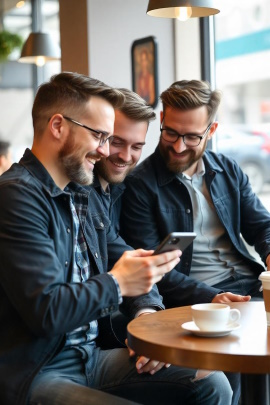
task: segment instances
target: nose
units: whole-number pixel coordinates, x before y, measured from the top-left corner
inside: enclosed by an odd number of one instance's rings
[[[173,147],[176,153],[180,153],[187,149],[187,148],[182,137],[179,137],[177,141],[173,144]]]
[[[126,163],[131,161],[132,160],[131,153],[129,148],[122,148],[121,151],[118,152],[118,158],[120,159],[124,162],[126,162]]]
[[[103,157],[108,157],[110,153],[110,148],[109,148],[110,146],[108,141],[106,142],[101,146],[100,144],[97,149],[97,150],[99,154]]]

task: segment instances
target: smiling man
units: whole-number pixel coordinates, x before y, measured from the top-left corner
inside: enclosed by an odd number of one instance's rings
[[[218,125],[216,117],[221,98],[220,92],[211,90],[209,83],[197,80],[183,80],[174,83],[160,95],[163,106],[160,117],[160,139],[155,152],[133,170],[126,180],[126,190],[122,199],[123,205],[120,233],[127,243],[135,248],[139,246],[148,249],[155,249],[170,232],[196,232],[197,236],[193,243],[185,249],[178,264],[174,270],[158,283],[159,290],[163,297],[166,308],[190,304],[190,298],[200,303],[218,299],[237,301],[262,298],[261,283],[257,276],[266,269],[250,255],[242,238],[250,245],[254,246],[266,266],[270,271],[270,215],[252,190],[248,178],[234,161],[227,157],[207,150],[207,144],[214,135]],[[190,282],[194,281],[201,282],[206,288],[180,291],[181,276],[189,276]],[[233,404],[238,404],[239,388],[238,375],[231,375],[230,379],[234,392]],[[233,293],[219,294],[210,299],[214,290],[229,291]]]
[[[94,171],[95,176],[94,183],[94,187],[101,197],[104,205],[108,211],[111,221],[113,227],[117,234],[119,231],[119,221],[121,206],[121,197],[125,189],[124,181],[126,177],[135,167],[140,159],[143,147],[145,145],[146,135],[150,122],[156,118],[153,108],[146,103],[138,94],[128,89],[121,88],[120,91],[125,97],[125,101],[122,106],[115,110],[114,138],[110,145],[110,155],[96,163]]]
[[[261,284],[257,276],[265,269],[249,253],[242,239],[254,247],[270,270],[270,216],[257,196],[253,193],[247,177],[236,163],[228,157],[207,150],[208,142],[214,135],[218,125],[216,115],[222,95],[216,90],[212,91],[207,82],[195,80],[187,81],[183,80],[174,83],[160,95],[163,106],[160,118],[160,140],[155,152],[139,165],[127,179],[121,232],[125,240],[134,247],[139,246],[154,249],[168,233],[175,231],[196,232],[197,236],[193,243],[185,250],[177,267],[177,271],[212,287],[244,295],[250,295],[254,298],[262,299]]]

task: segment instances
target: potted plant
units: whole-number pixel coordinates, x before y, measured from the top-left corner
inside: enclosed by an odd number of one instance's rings
[[[0,32],[0,62],[3,62],[7,60],[9,55],[17,48],[21,48],[23,43],[23,40],[21,36],[17,34],[9,32],[9,31],[4,30]]]

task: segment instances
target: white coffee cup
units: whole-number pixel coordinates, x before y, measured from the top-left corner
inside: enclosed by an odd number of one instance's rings
[[[267,326],[270,327],[270,271],[265,271],[260,274],[259,279],[261,280],[263,289],[263,295],[265,307],[267,323]]]
[[[212,303],[207,303],[203,304],[196,304],[191,306],[192,316],[194,322],[199,329],[203,331],[219,331],[226,330],[230,324],[237,322],[241,316],[240,311],[236,309],[231,309],[228,305],[224,304]]]

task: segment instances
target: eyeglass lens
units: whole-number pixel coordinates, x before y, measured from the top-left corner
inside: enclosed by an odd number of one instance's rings
[[[179,134],[173,130],[165,128],[161,128],[161,130],[162,138],[166,141],[171,143],[175,143],[180,138],[182,138],[186,146],[198,146],[203,138],[205,137],[211,126],[211,123],[207,128],[203,135],[201,136],[194,134],[187,134],[183,135]]]

